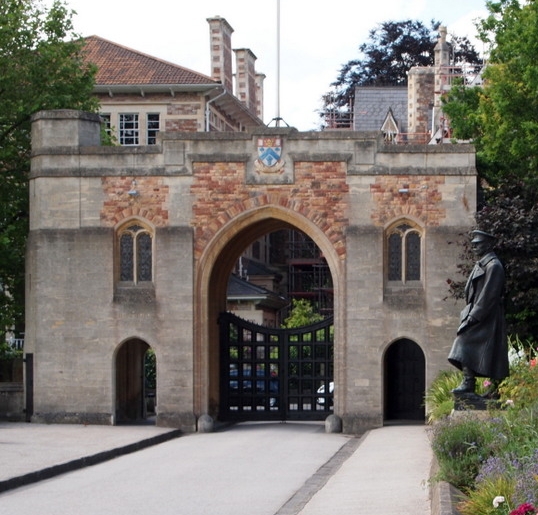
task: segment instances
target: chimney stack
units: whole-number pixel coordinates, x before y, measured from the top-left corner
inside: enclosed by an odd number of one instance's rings
[[[221,82],[225,89],[232,94],[233,91],[232,53],[231,42],[231,36],[234,30],[225,19],[218,16],[207,19],[210,27],[210,32],[211,76],[214,80]]]
[[[257,104],[256,91],[257,87],[255,65],[256,57],[250,49],[235,49],[236,62],[235,89],[235,95],[253,114],[257,114]]]
[[[262,73],[256,73],[256,113],[259,119],[263,120],[264,114],[263,106],[264,104],[264,80],[266,77],[266,75]]]

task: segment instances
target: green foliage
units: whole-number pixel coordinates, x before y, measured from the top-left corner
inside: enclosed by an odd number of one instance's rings
[[[538,500],[538,368],[534,343],[514,337],[511,341],[511,375],[500,384],[501,398],[497,409],[490,409],[486,422],[471,414],[459,413],[458,417],[445,417],[434,423],[432,433],[432,448],[441,467],[437,479],[445,480],[462,489],[468,498],[457,507],[463,515],[507,515],[522,507],[526,503],[536,504]],[[443,402],[451,380],[444,372],[438,379],[439,383],[446,383],[445,387],[437,386],[443,393],[436,397],[438,404]],[[503,496],[505,501],[493,507],[493,499]]]
[[[428,422],[433,423],[450,415],[454,408],[454,401],[452,391],[455,388],[461,383],[463,376],[459,370],[454,369],[450,371],[441,371],[427,391],[425,398],[428,411]],[[477,380],[476,391],[479,395],[485,392],[490,384],[487,379]]]
[[[474,482],[480,468],[481,463],[491,456],[490,446],[492,437],[486,425],[476,417],[464,414],[457,418],[449,417],[438,422],[434,425],[432,433],[432,448],[439,464],[439,479],[446,481],[463,490],[469,490],[474,486]]]
[[[495,249],[505,268],[506,274],[505,304],[509,333],[519,334],[521,338],[538,341],[538,238],[538,178],[525,181],[512,176],[508,176],[499,182],[497,187],[486,192],[485,205],[476,215],[477,226],[496,235],[498,239]]]
[[[286,318],[282,324],[282,328],[296,328],[306,326],[323,320],[323,316],[316,312],[312,304],[307,299],[292,299],[292,307],[290,315]]]
[[[530,172],[534,174],[538,164],[538,68],[536,64],[536,55],[538,48],[538,5],[535,1],[523,2],[516,0],[503,0],[486,4],[491,14],[480,25],[481,38],[491,44],[491,50],[484,76],[486,83],[483,97],[480,102],[482,123],[481,150],[486,161],[496,163],[505,174],[506,170],[524,177]]]
[[[7,342],[1,341],[0,344],[0,360],[11,360],[17,358],[21,358],[24,352],[20,349],[16,349],[11,346]]]
[[[483,73],[484,85],[480,88],[469,88],[457,87],[446,96],[444,110],[450,118],[455,138],[472,139],[477,149],[477,159],[480,175],[493,185],[508,174],[524,179],[535,175],[538,165],[538,67],[536,63],[536,56],[538,49],[538,3],[533,1],[521,2],[516,0],[487,1],[489,16],[478,24],[479,37],[490,46],[490,55]]]
[[[509,332],[538,341],[538,207],[538,66],[536,62],[538,47],[538,1],[500,0],[486,3],[490,14],[478,24],[481,39],[491,46],[489,59],[483,73],[484,85],[479,88],[467,88],[460,85],[452,89],[445,98],[444,110],[450,119],[455,138],[472,139],[477,151],[477,168],[482,181],[484,196],[476,216],[477,227],[497,235],[498,239],[496,250],[506,269],[506,313]]]
[[[499,498],[510,499],[514,492],[514,487],[513,482],[506,477],[496,477],[493,479],[485,481],[480,488],[469,492],[468,498],[458,504],[458,512],[462,515],[500,515],[503,513],[507,513],[503,505],[506,501],[500,502]],[[497,499],[497,508],[493,503],[493,499]]]
[[[427,391],[425,397],[427,410],[428,422],[431,423],[444,418],[450,414],[454,408],[454,404],[452,390],[460,384],[463,378],[462,373],[457,371],[442,371],[433,382]]]
[[[0,107],[0,244],[0,328],[22,325],[24,310],[24,265],[25,243],[28,227],[28,177],[30,165],[30,118],[35,112],[46,109],[74,108],[94,112],[97,108],[97,101],[92,97],[95,69],[84,64],[82,52],[82,42],[73,30],[71,19],[72,14],[62,2],[54,2],[48,10],[38,2],[31,0],[5,0],[0,3],[0,89],[2,96]]]
[[[517,402],[519,409],[530,408],[538,403],[538,354],[536,350],[536,344],[532,342],[520,343],[520,357],[511,364],[510,376],[503,380],[499,388],[501,399],[505,402]]]
[[[145,384],[146,388],[152,389],[156,389],[156,379],[157,375],[156,364],[156,356],[154,350],[150,348],[146,352],[144,358],[145,380]]]
[[[452,137],[458,140],[473,140],[475,141],[480,132],[480,119],[478,115],[478,109],[482,92],[482,88],[478,87],[470,87],[463,82],[456,80],[450,90],[442,99],[444,112],[451,121]]]

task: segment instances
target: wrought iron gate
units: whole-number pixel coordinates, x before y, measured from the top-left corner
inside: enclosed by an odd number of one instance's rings
[[[333,382],[334,366],[333,321],[332,317],[316,324],[296,329],[279,329],[260,326],[242,319],[230,313],[222,313],[219,319],[220,331],[221,366],[220,373],[220,419],[225,420],[323,420],[333,411]]]

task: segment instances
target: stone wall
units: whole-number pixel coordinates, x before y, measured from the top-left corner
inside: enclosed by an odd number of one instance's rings
[[[144,341],[157,355],[157,423],[194,431],[197,419],[205,413],[218,418],[219,380],[219,350],[216,318],[225,305],[227,277],[236,258],[248,244],[273,229],[294,228],[307,233],[319,246],[331,270],[335,293],[335,413],[342,418],[344,431],[355,434],[384,423],[384,351],[400,337],[415,341],[425,355],[427,384],[445,367],[459,308],[448,297],[447,279],[456,275],[457,249],[452,243],[471,227],[475,207],[476,179],[473,148],[464,145],[385,147],[378,133],[301,133],[289,128],[264,129],[252,134],[208,133],[162,133],[159,146],[123,148],[98,146],[98,119],[71,111],[44,112],[34,116],[31,185],[31,230],[28,244],[26,352],[34,354],[34,421],[88,420],[103,423],[116,423],[117,401],[115,366],[119,348],[131,340]],[[117,281],[117,229],[128,220],[141,220],[154,232],[153,282],[143,288],[126,288]],[[418,285],[393,289],[386,283],[386,229],[392,222],[406,219],[422,230],[422,277]],[[264,138],[280,142],[281,156],[276,169],[262,165],[256,149]],[[83,130],[90,134],[81,140],[77,134]]]

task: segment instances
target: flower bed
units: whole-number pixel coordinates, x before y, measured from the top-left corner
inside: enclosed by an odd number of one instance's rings
[[[462,515],[536,515],[538,511],[538,369],[535,350],[511,360],[511,376],[501,384],[499,406],[485,413],[486,421],[475,412],[461,413],[456,417],[437,412],[432,423],[432,448],[439,465],[439,470],[432,481],[446,481],[463,492],[466,497],[456,506]],[[439,396],[433,402],[432,390],[438,392],[444,389],[450,393],[449,387],[440,387],[439,382],[451,385],[458,381],[458,373],[442,375],[428,393],[427,400],[430,406],[430,415],[446,400]]]

